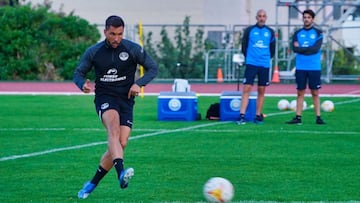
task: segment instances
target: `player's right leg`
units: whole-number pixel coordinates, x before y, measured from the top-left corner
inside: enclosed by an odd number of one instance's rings
[[[248,105],[249,99],[249,95],[253,85],[257,72],[255,67],[247,64],[245,70],[243,84],[243,91],[241,97],[240,116],[238,121],[236,121],[236,124],[241,125],[246,123],[245,114]]]
[[[94,185],[96,184],[89,182],[91,181],[89,181],[85,183],[83,187],[78,193],[78,198],[82,199],[86,199],[90,194],[96,187],[98,185]]]
[[[295,75],[295,79],[297,87],[296,86],[297,91],[296,116],[291,120],[286,122],[286,124],[296,124],[301,125],[302,123],[301,117],[302,117],[303,104],[306,87],[307,81],[307,71],[301,70],[296,70]]]
[[[91,180],[86,182],[83,187],[78,193],[78,198],[83,199],[87,198],[90,194],[95,189],[98,184],[108,172],[112,167],[112,164],[111,157],[108,151],[106,151],[101,158],[99,167],[98,168],[95,173],[95,174]]]

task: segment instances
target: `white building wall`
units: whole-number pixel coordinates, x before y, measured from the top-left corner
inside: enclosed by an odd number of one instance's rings
[[[299,13],[299,19],[288,19],[288,8],[285,6],[276,7],[276,0],[180,0],[92,0],[25,0],[25,2],[30,2],[33,4],[38,4],[47,1],[51,1],[53,10],[57,11],[61,10],[67,14],[71,12],[87,20],[92,24],[103,25],[106,18],[110,15],[118,15],[123,17],[126,24],[132,26],[137,25],[140,21],[144,24],[182,24],[186,16],[190,16],[190,24],[211,24],[226,25],[230,29],[232,25],[251,25],[256,23],[255,14],[260,9],[266,9],[268,16],[267,24],[272,25],[277,23],[285,25],[289,23],[293,25],[297,24],[302,25],[301,15]],[[332,10],[332,6],[328,6],[320,11],[316,18],[316,23],[322,23],[324,16],[328,15]],[[353,31],[340,32],[339,39],[343,35],[343,41],[347,41],[347,38],[351,38],[351,43],[359,44],[354,37]],[[322,8],[318,5],[308,7],[316,11]],[[287,33],[283,31],[283,35],[286,39],[291,33],[291,29]],[[306,6],[300,6],[299,9],[303,10],[307,8]],[[99,26],[99,30],[102,34],[103,27]],[[351,24],[360,24],[358,21]],[[316,1],[308,1],[313,4]]]
[[[74,12],[74,14],[86,19],[92,23],[99,24],[103,24],[105,19],[110,15],[115,14],[123,17],[126,23],[130,25],[135,25],[141,21],[145,24],[181,24],[186,16],[191,16],[191,24],[223,24],[227,25],[242,24],[251,24],[255,23],[255,16],[258,9],[263,8],[268,11],[269,18],[269,22],[275,22],[275,14],[276,0],[188,0],[104,0],[52,0],[52,10],[59,11],[60,9],[66,13]],[[34,4],[43,3],[45,0],[25,0]]]

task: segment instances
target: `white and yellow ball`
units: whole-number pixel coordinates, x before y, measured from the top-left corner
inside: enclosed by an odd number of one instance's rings
[[[334,104],[333,102],[329,100],[324,100],[326,101],[322,102],[321,107],[322,110],[326,112],[332,112],[334,109]]]
[[[303,101],[303,109],[304,111],[307,107],[307,102],[305,101]]]
[[[295,111],[296,111],[297,101],[298,100],[292,100],[290,103],[289,108],[290,110]],[[305,101],[303,101],[303,109],[304,111],[307,107],[307,102]]]
[[[293,111],[296,111],[296,107],[297,101],[296,100],[292,100],[289,105],[289,109]]]
[[[211,177],[205,184],[203,188],[203,194],[206,200],[213,203],[226,203],[231,201],[234,195],[234,188],[231,182],[228,180],[224,178],[220,177]]]
[[[289,108],[290,103],[289,101],[285,99],[281,99],[277,104],[278,109],[284,111],[284,110],[288,110]]]

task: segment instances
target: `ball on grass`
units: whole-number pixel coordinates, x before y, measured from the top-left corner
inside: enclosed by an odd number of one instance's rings
[[[326,112],[332,112],[334,109],[334,104],[333,102],[329,100],[324,100],[326,101],[322,102],[321,107],[322,110]]]
[[[284,111],[284,110],[288,110],[289,109],[289,105],[290,105],[289,101],[285,99],[280,99],[278,103],[277,104],[278,109]]]
[[[234,195],[234,188],[231,182],[228,180],[224,178],[220,177],[211,177],[205,184],[203,188],[203,194],[206,200],[213,203],[226,203],[231,201]]]
[[[292,100],[289,105],[289,109],[293,111],[296,111],[296,107],[297,101],[296,100]]]
[[[290,110],[295,111],[296,111],[297,101],[298,100],[293,100],[291,101],[289,106]],[[307,102],[305,101],[303,101],[303,109],[304,111],[307,107]]]

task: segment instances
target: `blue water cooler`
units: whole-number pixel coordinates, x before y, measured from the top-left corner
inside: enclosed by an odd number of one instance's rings
[[[160,92],[158,99],[158,120],[165,121],[192,121],[197,120],[197,97],[195,92]]]
[[[242,96],[242,92],[238,91],[223,91],[220,96],[220,120],[223,121],[234,121],[239,120],[240,114],[241,100]],[[249,102],[245,113],[245,119],[249,121],[253,121],[255,119],[256,113],[256,108],[257,92],[250,92],[249,98]]]

